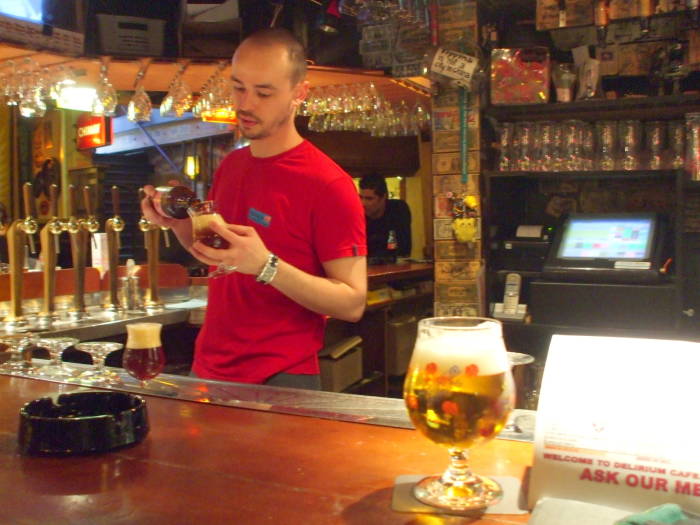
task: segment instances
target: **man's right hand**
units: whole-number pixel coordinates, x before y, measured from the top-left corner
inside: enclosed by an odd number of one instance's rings
[[[159,226],[171,228],[182,221],[174,219],[160,213],[154,206],[153,200],[157,195],[157,191],[153,185],[145,185],[143,188],[143,192],[145,196],[141,201],[141,208],[143,216],[150,222]]]

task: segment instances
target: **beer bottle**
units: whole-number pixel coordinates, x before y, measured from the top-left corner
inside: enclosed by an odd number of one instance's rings
[[[387,244],[387,251],[388,251],[392,254],[396,253],[397,247],[397,241],[396,234],[394,230],[390,230],[388,235]]]
[[[161,214],[177,219],[184,219],[188,217],[187,209],[191,206],[201,201],[192,190],[185,186],[180,185],[178,186],[162,186],[156,188],[157,194],[154,200],[154,205]]]

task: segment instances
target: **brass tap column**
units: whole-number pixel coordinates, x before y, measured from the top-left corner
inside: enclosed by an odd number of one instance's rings
[[[105,228],[107,236],[108,253],[109,261],[109,293],[108,302],[103,306],[107,311],[115,312],[123,309],[125,305],[120,305],[118,293],[118,273],[120,242],[120,232],[124,230],[125,225],[124,221],[119,214],[120,209],[119,190],[117,186],[112,186],[111,192],[113,216],[106,221]]]
[[[25,258],[25,245],[29,241],[31,251],[35,254],[33,235],[38,230],[38,224],[32,215],[33,205],[32,187],[31,183],[25,183],[23,187],[24,203],[26,218],[13,220],[7,230],[8,255],[10,270],[10,284],[11,300],[10,313],[4,318],[5,329],[9,331],[26,326],[27,322],[23,315],[22,301],[23,289],[23,270]]]
[[[158,292],[159,272],[159,249],[161,228],[157,225],[151,223],[146,218],[142,216],[138,224],[140,229],[144,234],[144,242],[147,253],[147,264],[149,284],[144,303],[146,310],[158,310],[162,308],[164,304],[160,301]],[[141,201],[143,197],[143,193],[141,193]]]
[[[57,255],[60,249],[59,237],[63,230],[63,225],[61,221],[58,217],[57,207],[58,199],[58,188],[56,184],[51,184],[49,193],[50,203],[49,214],[51,218],[40,231],[41,259],[43,270],[43,300],[42,309],[39,315],[39,319],[40,325],[50,325],[55,318],[56,272]]]
[[[87,316],[85,304],[85,280],[88,234],[87,228],[84,226],[85,220],[77,218],[77,188],[73,185],[69,185],[69,197],[70,205],[69,218],[65,224],[65,229],[70,233],[71,250],[73,263],[74,277],[74,306],[70,312],[71,316],[75,319],[81,319]]]

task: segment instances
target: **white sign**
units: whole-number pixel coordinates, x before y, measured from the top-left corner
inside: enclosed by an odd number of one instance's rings
[[[477,59],[472,56],[441,48],[439,48],[434,55],[431,67],[431,72],[442,75],[455,80],[460,85],[467,88],[471,85],[472,77],[477,65]]]
[[[700,418],[697,414],[698,378],[700,371],[700,344],[693,342],[646,339],[554,335],[551,341],[539,400],[535,438],[535,457],[529,493],[531,507],[542,497],[566,498],[616,507],[634,512],[667,502],[676,502],[688,511],[700,512]]]

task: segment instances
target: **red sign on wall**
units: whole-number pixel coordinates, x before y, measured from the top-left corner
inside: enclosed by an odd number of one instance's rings
[[[78,117],[76,127],[76,146],[78,150],[88,149],[108,145],[112,143],[112,138],[111,119],[103,116],[94,116],[89,113],[83,113]]]

